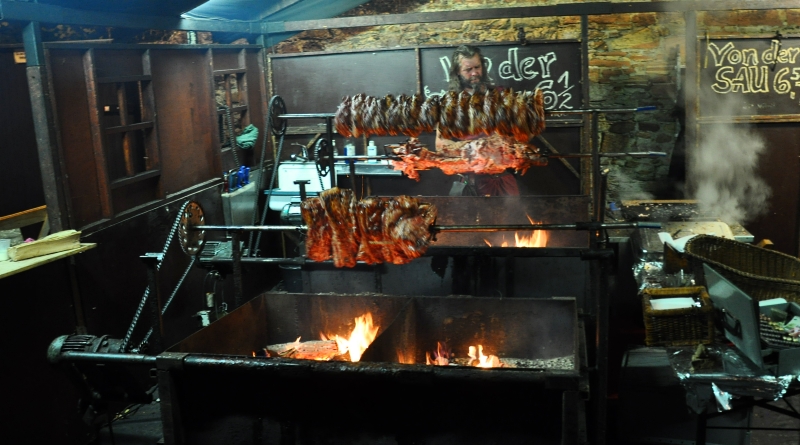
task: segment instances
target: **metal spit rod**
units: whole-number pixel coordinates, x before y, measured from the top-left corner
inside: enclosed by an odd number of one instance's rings
[[[607,152],[598,154],[601,157],[664,157],[668,154],[664,152],[646,151],[648,152]],[[333,157],[336,161],[343,160],[402,160],[403,158],[398,155],[377,155],[373,156],[361,155],[348,156],[342,155],[338,155]],[[576,153],[556,154],[546,153],[539,156],[550,158],[587,158],[593,155],[590,153]]]
[[[625,113],[649,111],[653,111],[658,108],[655,106],[641,106],[643,107],[627,108],[598,108],[566,110],[558,110],[554,111],[550,110],[546,110],[545,113],[551,115],[574,114],[581,114],[597,112],[608,113]],[[322,119],[335,117],[335,113],[309,113],[307,114],[284,114],[278,115],[278,118],[283,119],[301,119],[306,118],[310,119],[317,118],[322,118]]]
[[[486,232],[532,230],[589,230],[651,228],[661,228],[661,222],[635,222],[613,223],[580,222],[569,224],[523,224],[501,225],[436,225],[430,226],[430,231],[434,233],[451,232]],[[189,227],[190,230],[242,232],[247,231],[260,231],[264,232],[277,231],[307,231],[309,226],[303,225],[199,225]]]

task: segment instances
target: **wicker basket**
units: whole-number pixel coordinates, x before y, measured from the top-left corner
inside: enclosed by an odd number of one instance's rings
[[[681,346],[713,343],[715,332],[713,316],[713,307],[705,288],[701,286],[690,287],[645,289],[642,302],[643,306],[644,323],[646,334],[645,341],[647,346]],[[663,310],[654,310],[651,301],[659,298],[688,297],[696,298],[702,306],[697,307]]]
[[[685,253],[689,258],[690,265],[698,284],[705,285],[703,263],[706,263],[756,301],[761,301],[776,298],[783,298],[788,301],[800,303],[800,259],[786,254],[723,238],[705,235],[700,235],[688,241],[685,248]]]

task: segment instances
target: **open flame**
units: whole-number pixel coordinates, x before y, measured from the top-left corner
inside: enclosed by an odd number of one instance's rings
[[[364,352],[375,339],[379,330],[380,326],[373,326],[372,314],[368,312],[365,314],[355,318],[355,326],[347,339],[338,335],[327,335],[320,333],[321,339],[326,341],[329,340],[335,340],[340,354],[348,353],[351,362],[358,362]]]
[[[445,366],[449,364],[449,360],[451,356],[451,353],[447,347],[447,345],[441,342],[437,342],[437,350],[433,354],[433,358],[431,358],[431,353],[426,351],[426,365],[432,365]]]
[[[530,235],[521,235],[517,232],[515,232],[515,247],[546,247],[549,236],[547,231],[543,230],[533,230]],[[508,241],[503,240],[500,247],[509,247]],[[526,215],[531,224],[538,224],[538,222],[533,221],[529,215]],[[486,239],[483,240],[490,248],[493,245]]]
[[[454,364],[485,368],[502,367],[505,366],[496,355],[484,355],[482,345],[468,347],[468,353],[469,359],[457,359],[450,351],[445,343],[437,342],[437,350],[432,353],[426,352],[426,365],[446,366],[452,363]]]
[[[477,355],[475,346],[469,346],[469,350],[468,354],[472,361],[473,366],[485,368],[501,367],[502,365],[498,357],[494,355],[487,356],[483,354],[483,346],[479,344],[477,348]]]

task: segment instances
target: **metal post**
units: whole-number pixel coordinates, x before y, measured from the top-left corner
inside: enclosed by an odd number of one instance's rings
[[[232,244],[233,273],[234,275],[233,279],[234,283],[234,303],[236,308],[240,307],[244,302],[243,299],[242,271],[241,264],[242,251],[241,253],[240,239],[241,237],[238,231],[231,232]]]
[[[326,125],[326,130],[327,140],[331,143],[331,147],[329,151],[329,158],[328,160],[330,172],[330,180],[331,188],[337,187],[337,180],[335,168],[335,163],[333,145],[333,137],[332,122],[333,116],[325,117]]]
[[[158,283],[158,264],[163,260],[163,254],[157,253],[149,253],[139,257],[144,261],[147,268],[149,294],[150,300],[148,305],[150,311],[153,334],[151,337],[150,354],[158,354],[164,351],[164,335],[161,298]]]
[[[356,175],[355,171],[356,169],[355,160],[349,161],[350,184],[353,191],[356,199],[360,199],[361,197],[358,192],[357,188],[356,179]]]
[[[164,352],[156,358],[158,384],[159,396],[161,400],[160,405],[164,442],[167,445],[180,445],[185,443],[185,437],[179,401],[179,396],[175,379],[176,375],[183,371],[184,359],[189,355],[185,353],[176,353]]]
[[[306,185],[310,183],[310,180],[295,180],[294,183],[295,184],[299,186],[300,197],[301,201],[305,201],[307,198]]]

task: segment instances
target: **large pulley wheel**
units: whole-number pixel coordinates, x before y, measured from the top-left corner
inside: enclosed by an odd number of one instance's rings
[[[193,228],[204,224],[204,216],[202,208],[197,202],[191,201],[184,208],[180,217],[179,230],[178,236],[181,247],[186,254],[192,256],[197,254],[202,249],[204,242],[204,230],[196,230]]]
[[[317,171],[320,177],[328,176],[327,175],[330,169],[329,162],[330,151],[331,151],[329,142],[326,139],[320,138],[315,145],[314,154],[314,158]]]
[[[287,127],[287,120],[278,116],[287,114],[285,103],[281,97],[275,94],[270,100],[269,107],[270,119],[272,124],[270,129],[275,137],[280,137],[284,135]]]

